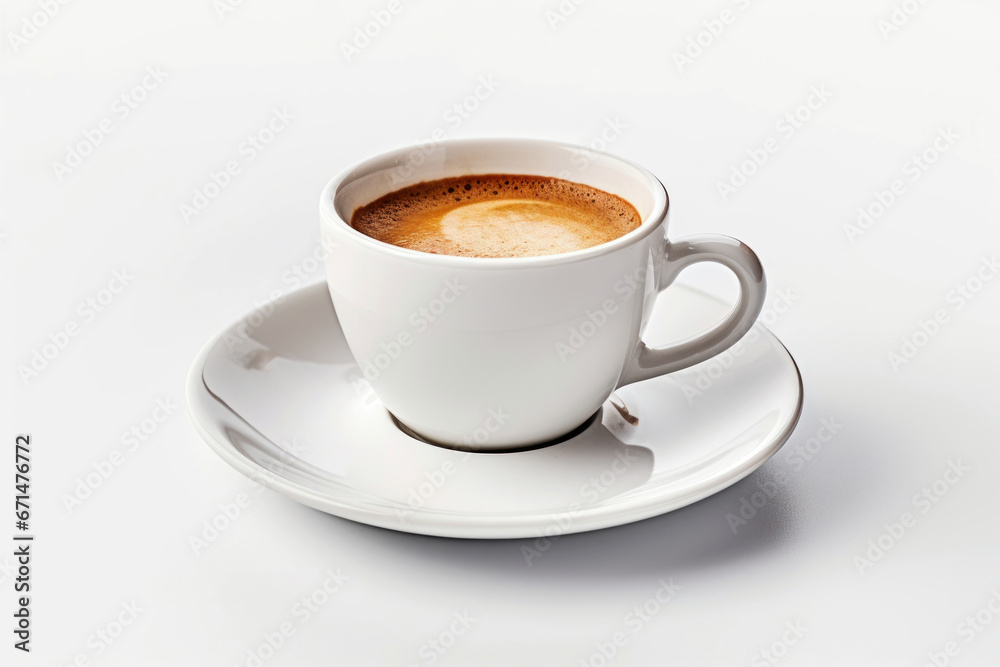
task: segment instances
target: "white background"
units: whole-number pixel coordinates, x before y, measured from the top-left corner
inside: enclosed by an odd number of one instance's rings
[[[790,0],[696,3],[588,1],[554,24],[557,2],[405,2],[389,24],[349,59],[342,49],[385,3],[245,2],[221,16],[211,0],[145,3],[105,0],[68,3],[34,33],[22,22],[42,10],[35,0],[2,3],[0,284],[3,296],[2,437],[10,450],[18,432],[33,438],[33,652],[12,649],[12,557],[1,557],[3,664],[245,665],[264,635],[290,620],[297,629],[266,665],[430,665],[426,643],[447,631],[455,613],[470,613],[474,624],[435,664],[601,665],[595,645],[627,630],[614,664],[770,664],[758,652],[781,640],[788,622],[809,628],[793,645],[777,646],[781,664],[922,664],[954,640],[953,665],[995,664],[1000,657],[1000,617],[971,634],[960,625],[999,592],[1000,279],[988,282],[960,308],[955,291],[1000,252],[997,5],[987,1],[907,3],[914,15],[886,37],[877,24],[893,15],[892,0],[803,3]],[[329,517],[269,491],[257,493],[199,440],[183,409],[184,374],[207,338],[262,300],[296,286],[286,276],[315,249],[319,190],[339,169],[379,152],[425,139],[439,126],[449,136],[534,136],[591,144],[610,123],[623,127],[606,149],[650,167],[665,182],[672,198],[671,236],[713,231],[737,236],[760,253],[772,293],[791,294],[793,306],[770,323],[801,365],[807,394],[801,422],[785,449],[755,474],[715,496],[672,514],[615,529],[563,537],[529,567],[517,542],[467,542],[394,533]],[[844,426],[749,523],[733,533],[726,519],[763,482],[788,469],[787,454],[815,435],[824,417]],[[194,553],[188,538],[244,491],[253,501],[210,548]],[[186,221],[180,211],[228,160],[239,160],[242,170],[201,213]],[[771,136],[780,149],[725,201],[717,186]],[[291,609],[338,568],[350,579],[306,624]],[[850,239],[844,229],[897,178],[906,190],[864,233]],[[678,595],[635,634],[623,619],[672,577]],[[64,499],[116,449],[124,459],[88,498],[69,510]],[[251,162],[238,147],[267,124],[275,108],[295,117]],[[115,128],[68,174],[54,166],[106,117]],[[158,398],[179,407],[133,452],[121,435],[152,415]],[[36,376],[22,378],[19,369],[71,323],[80,330]],[[970,468],[925,514],[913,497],[942,477],[952,461]],[[807,101],[814,86],[833,94],[787,139],[775,125]],[[916,181],[904,169],[948,127],[958,138]],[[113,105],[142,81],[148,65],[167,74],[124,119]],[[133,278],[92,320],[78,309],[123,270]],[[728,297],[735,292],[723,269],[688,272],[684,280]],[[142,611],[109,647],[96,636],[133,601]],[[703,51],[681,68],[675,59],[702,31]],[[898,540],[883,535],[906,511],[917,519]],[[870,567],[857,564],[879,538],[891,548]],[[726,8],[734,19],[712,40],[705,26]],[[931,338],[916,333],[939,309],[948,319]],[[905,339],[923,344],[907,363],[892,364]],[[480,76],[498,83],[491,95],[473,100]],[[448,110],[462,103],[478,107],[457,125]],[[0,536],[15,532],[7,511]]]

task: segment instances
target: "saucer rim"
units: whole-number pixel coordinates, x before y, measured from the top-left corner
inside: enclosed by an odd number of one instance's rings
[[[321,494],[275,473],[245,456],[231,443],[222,441],[202,423],[198,395],[206,393],[248,428],[259,432],[206,385],[203,372],[212,350],[225,335],[246,319],[248,311],[209,338],[196,355],[187,374],[185,395],[189,416],[202,440],[226,463],[246,477],[295,501],[320,511],[359,523],[400,532],[457,539],[528,539],[546,537],[547,530],[526,530],[523,514],[485,515],[433,512],[419,508],[407,508],[409,516],[406,522],[397,521],[389,512],[379,513],[364,505],[346,503],[337,498]],[[612,502],[577,511],[568,527],[555,533],[559,536],[616,527],[661,515],[700,501],[742,480],[769,460],[789,439],[800,419],[804,403],[804,387],[800,369],[794,357],[781,340],[762,324],[758,324],[763,334],[777,343],[790,362],[797,380],[796,404],[793,415],[778,435],[771,438],[748,459],[698,484],[688,494],[672,497],[668,502],[658,501],[655,494],[638,506],[624,512]],[[283,294],[266,302],[280,307],[274,302],[327,286],[325,281],[317,281]],[[726,302],[698,288],[683,283],[683,288],[721,304]],[[552,518],[547,525],[557,525],[554,519],[573,511],[573,505],[547,513]],[[263,440],[271,440],[261,433]]]

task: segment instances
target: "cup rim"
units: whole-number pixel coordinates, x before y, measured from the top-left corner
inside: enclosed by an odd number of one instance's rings
[[[339,227],[355,240],[375,250],[408,260],[465,269],[477,268],[543,267],[577,262],[612,253],[641,240],[661,227],[669,212],[669,196],[663,183],[651,172],[637,163],[605,151],[594,150],[573,143],[544,139],[512,137],[446,139],[435,143],[435,149],[453,146],[465,146],[518,143],[554,148],[581,150],[608,158],[635,170],[647,182],[654,199],[653,210],[642,221],[638,227],[617,238],[599,245],[559,254],[522,257],[473,257],[430,253],[398,246],[375,239],[356,229],[338,213],[334,204],[336,195],[352,174],[371,164],[403,156],[419,147],[413,145],[404,146],[369,157],[344,169],[326,184],[321,193],[320,208],[321,218]]]

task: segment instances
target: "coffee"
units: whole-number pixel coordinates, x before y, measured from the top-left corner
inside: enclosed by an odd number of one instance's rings
[[[351,226],[370,237],[397,246],[430,253],[475,257],[525,257],[565,253],[606,243],[637,228],[643,221],[634,206],[620,197],[589,186],[557,178],[527,175],[485,174],[422,182],[388,194],[356,210],[351,218]]]

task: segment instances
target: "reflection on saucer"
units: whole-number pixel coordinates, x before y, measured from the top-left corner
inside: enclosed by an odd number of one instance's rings
[[[245,475],[300,502],[341,517],[402,531],[465,538],[518,538],[571,533],[618,525],[664,513],[708,496],[745,477],[775,453],[792,432],[801,408],[801,383],[795,364],[780,342],[764,329],[714,376],[711,388],[692,401],[685,388],[712,360],[681,373],[632,384],[618,390],[591,421],[559,441],[529,451],[477,453],[441,448],[402,431],[371,390],[346,344],[324,284],[305,288],[257,308],[207,346],[193,365],[188,386],[189,409],[203,438],[223,459]],[[666,293],[680,312],[691,313],[691,321],[650,319],[646,334],[661,341],[681,339],[690,333],[683,328],[710,325],[728,312],[728,306],[689,288],[674,286]]]

